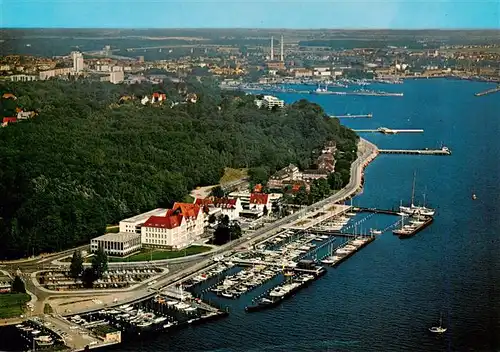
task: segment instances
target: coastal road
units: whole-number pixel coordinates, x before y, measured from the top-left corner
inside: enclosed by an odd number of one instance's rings
[[[358,145],[358,158],[351,164],[351,177],[348,185],[331,196],[312,205],[306,207],[295,213],[274,222],[250,234],[246,234],[240,239],[233,241],[206,255],[195,258],[180,258],[174,263],[169,263],[170,272],[157,278],[158,283],[150,287],[154,289],[159,289],[183,279],[213,264],[213,256],[220,255],[229,256],[239,247],[249,247],[269,237],[279,231],[281,227],[295,221],[310,211],[319,208],[348,199],[359,190],[362,185],[363,168],[378,155],[377,146],[361,138]],[[42,265],[48,261],[63,257],[71,253],[76,249],[72,249],[46,257],[9,264],[17,269],[16,265],[26,274],[36,270],[40,270]],[[116,291],[96,290],[87,293],[77,292],[42,292],[29,282],[27,289],[33,289],[35,294],[41,296],[40,303],[53,296],[79,297],[94,294],[120,294]],[[146,285],[142,285],[125,291],[136,292],[134,300],[151,294]],[[148,263],[154,265],[163,265],[160,263]],[[82,250],[89,246],[82,246]],[[143,266],[145,263],[136,263]]]

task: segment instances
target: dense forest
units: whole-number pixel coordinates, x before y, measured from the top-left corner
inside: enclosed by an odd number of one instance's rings
[[[313,163],[313,153],[328,140],[335,140],[342,151],[351,152],[356,149],[356,134],[339,124],[338,119],[329,119],[320,106],[302,100],[280,110],[257,109],[253,102],[254,97],[234,92],[221,92],[211,78],[202,81],[187,82],[187,91],[198,93],[198,103],[181,103],[172,107],[171,102],[184,102],[185,88],[169,83],[158,85],[114,85],[107,83],[84,81],[55,81],[0,84],[0,93],[10,92],[17,96],[16,105],[27,110],[36,110],[39,114],[32,120],[19,122],[0,129],[0,258],[11,258],[63,249],[87,242],[91,238],[104,233],[106,224],[115,223],[125,217],[160,206],[166,207],[180,200],[196,186],[218,183],[225,167],[264,167],[270,173],[292,162],[305,169]],[[141,105],[138,98],[154,92],[166,92],[168,101],[161,106]],[[1,113],[7,116],[12,108],[12,99],[2,99]],[[117,103],[124,94],[137,98],[121,104]]]

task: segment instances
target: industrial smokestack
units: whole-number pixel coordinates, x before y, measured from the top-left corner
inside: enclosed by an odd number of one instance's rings
[[[273,44],[274,39],[272,35],[271,40],[271,49],[270,60],[273,61],[274,59],[274,42]]]
[[[283,62],[284,60],[284,48],[283,35],[281,35],[281,40],[280,42],[281,46],[281,50],[280,61]]]

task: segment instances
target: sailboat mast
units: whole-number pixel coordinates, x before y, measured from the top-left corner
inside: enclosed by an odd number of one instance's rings
[[[416,175],[416,171],[414,171],[413,183],[412,188],[411,205],[412,208],[414,205],[414,195],[415,191]]]

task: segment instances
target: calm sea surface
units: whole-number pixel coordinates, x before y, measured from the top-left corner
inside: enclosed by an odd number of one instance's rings
[[[330,114],[344,114],[373,113],[375,118],[343,120],[349,127],[363,129],[385,126],[391,128],[422,128],[426,133],[411,135],[393,135],[365,134],[364,136],[382,148],[438,148],[443,143],[454,151],[450,157],[380,155],[366,170],[366,181],[363,193],[354,199],[354,205],[370,207],[391,208],[410,200],[413,173],[417,171],[416,200],[421,204],[425,192],[427,204],[437,209],[435,222],[422,232],[407,240],[400,240],[388,232],[319,280],[276,309],[250,314],[244,312],[243,307],[264,289],[257,290],[234,301],[221,300],[230,310],[230,316],[226,319],[142,341],[136,341],[117,347],[114,351],[390,351],[500,351],[500,94],[474,98],[474,93],[493,86],[486,83],[438,79],[408,81],[401,85],[376,85],[369,88],[404,92],[404,97],[328,96],[280,94],[288,103],[304,97],[319,104]],[[372,227],[382,228],[397,220],[389,216],[372,216],[362,223],[365,229]],[[426,329],[438,322],[440,311],[448,331],[442,336],[430,335]],[[355,220],[366,218],[368,214],[359,214]],[[0,331],[0,340],[4,340],[6,330]],[[477,194],[478,200],[470,199],[473,192]]]

